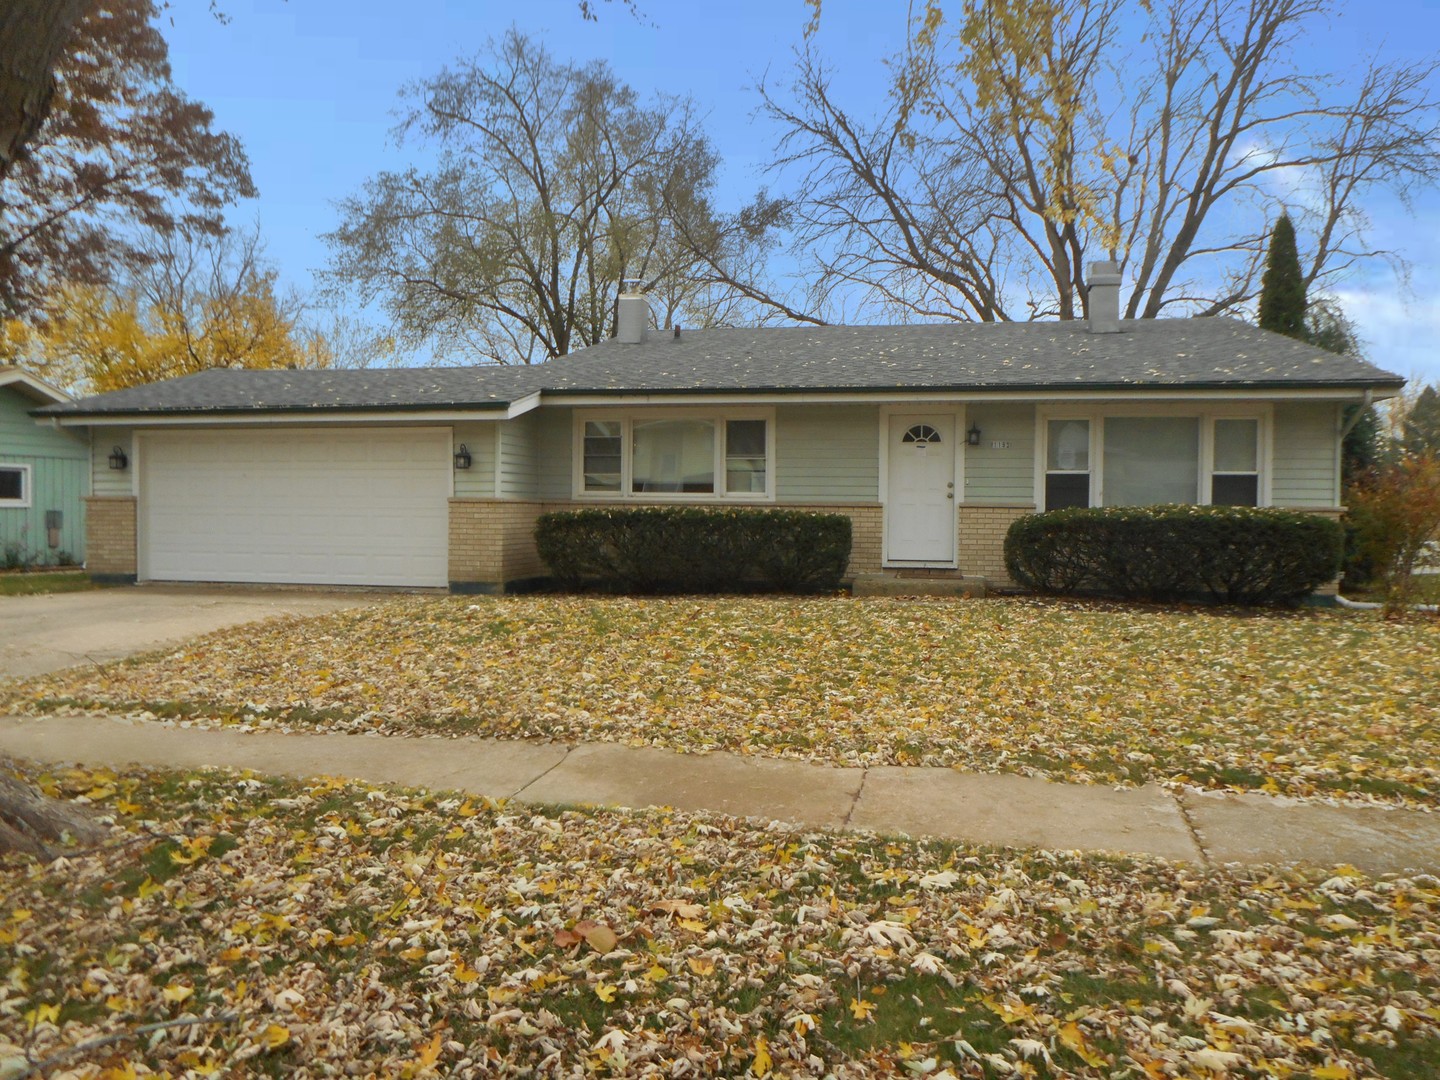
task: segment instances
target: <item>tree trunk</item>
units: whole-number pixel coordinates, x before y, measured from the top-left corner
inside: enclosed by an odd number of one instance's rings
[[[29,854],[47,860],[64,853],[58,845],[67,838],[88,846],[98,843],[108,835],[107,830],[91,818],[82,807],[46,796],[14,775],[12,762],[0,757],[0,855],[11,853]]]
[[[4,178],[47,116],[54,89],[53,70],[86,6],[87,0],[0,0],[0,181]]]

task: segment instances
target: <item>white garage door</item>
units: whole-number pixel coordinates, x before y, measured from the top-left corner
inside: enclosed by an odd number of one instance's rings
[[[451,478],[449,431],[364,429],[295,431],[263,430],[149,434],[139,445],[139,522],[140,578],[153,580],[423,586],[447,585],[448,506]]]

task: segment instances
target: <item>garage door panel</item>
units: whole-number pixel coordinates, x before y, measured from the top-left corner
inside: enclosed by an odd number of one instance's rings
[[[142,573],[153,580],[175,580],[443,586],[447,580],[448,497],[450,493],[450,441],[448,431],[404,432],[366,429],[343,432],[235,432],[150,435],[142,443],[140,484]]]

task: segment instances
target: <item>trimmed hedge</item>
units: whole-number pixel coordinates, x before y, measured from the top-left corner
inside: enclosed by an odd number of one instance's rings
[[[852,522],[848,516],[795,511],[705,508],[681,506],[626,509],[592,509],[547,513],[538,518],[535,533],[538,554],[562,584],[572,588],[590,584],[632,592],[724,592],[758,587],[791,592],[832,590],[838,586],[848,563],[852,541]]]
[[[1298,602],[1338,574],[1343,552],[1343,530],[1337,522],[1317,515],[1265,508],[1177,505],[1139,507],[1075,508],[1028,515],[1012,523],[1004,546],[1007,571],[1017,583],[1046,593],[1081,593],[1154,601],[1207,598],[1220,603],[1255,605]]]

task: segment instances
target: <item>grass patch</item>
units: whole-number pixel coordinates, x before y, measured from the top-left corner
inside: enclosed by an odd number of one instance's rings
[[[12,572],[0,573],[0,596],[18,596],[85,591],[103,587],[93,582],[82,569],[48,572]]]

